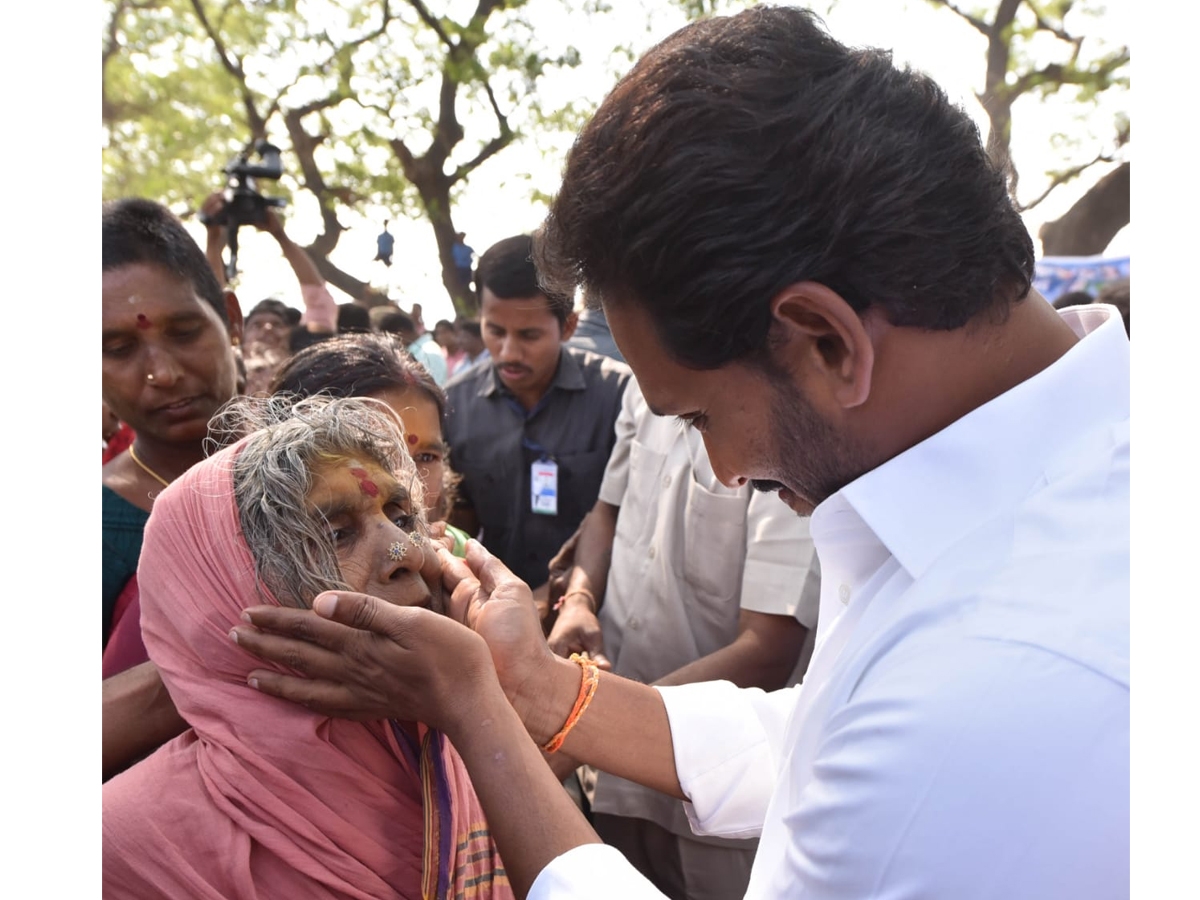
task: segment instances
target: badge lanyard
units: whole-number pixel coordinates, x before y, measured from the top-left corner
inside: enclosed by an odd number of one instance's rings
[[[523,429],[521,446],[537,454],[537,458],[531,465],[530,477],[531,495],[531,510],[534,514],[549,515],[557,515],[558,477],[558,465],[551,453],[539,444],[530,439]],[[543,407],[549,398],[550,391],[532,409],[527,412],[515,398],[505,397],[506,402],[521,416],[525,424]]]

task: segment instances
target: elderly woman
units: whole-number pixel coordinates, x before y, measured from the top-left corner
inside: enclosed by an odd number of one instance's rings
[[[258,664],[227,637],[246,607],[263,602],[305,608],[323,590],[365,591],[393,604],[443,610],[440,568],[424,530],[421,482],[405,447],[401,424],[386,406],[372,400],[312,398],[298,402],[237,400],[215,420],[214,433],[249,435],[190,469],[159,495],[147,525],[140,579],[144,640],[177,707],[192,728],[103,787],[103,876],[105,897],[151,898],[284,897],[406,898],[472,896],[506,898],[513,895],[462,762],[445,737],[417,722],[339,720],[245,689],[246,675]]]

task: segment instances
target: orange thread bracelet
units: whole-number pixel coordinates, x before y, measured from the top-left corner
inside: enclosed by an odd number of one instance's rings
[[[586,711],[598,687],[599,675],[598,665],[592,660],[578,653],[573,653],[569,659],[581,667],[581,683],[579,693],[570,714],[562,728],[542,749],[549,754],[559,750],[570,731]]]

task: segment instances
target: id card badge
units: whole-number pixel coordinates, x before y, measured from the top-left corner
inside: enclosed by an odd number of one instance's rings
[[[541,460],[533,463],[531,470],[531,509],[534,514],[557,515],[557,502],[558,468],[557,463],[551,460]]]

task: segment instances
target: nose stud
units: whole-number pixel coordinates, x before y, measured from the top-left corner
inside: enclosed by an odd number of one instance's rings
[[[418,532],[413,531],[409,536],[409,541],[414,545],[421,545],[424,541],[424,537]]]
[[[393,541],[389,546],[387,551],[389,560],[396,562],[402,561],[405,557],[408,551],[408,545],[398,541]]]
[[[154,380],[154,375],[151,373],[147,373],[146,378],[147,382],[153,382]]]

